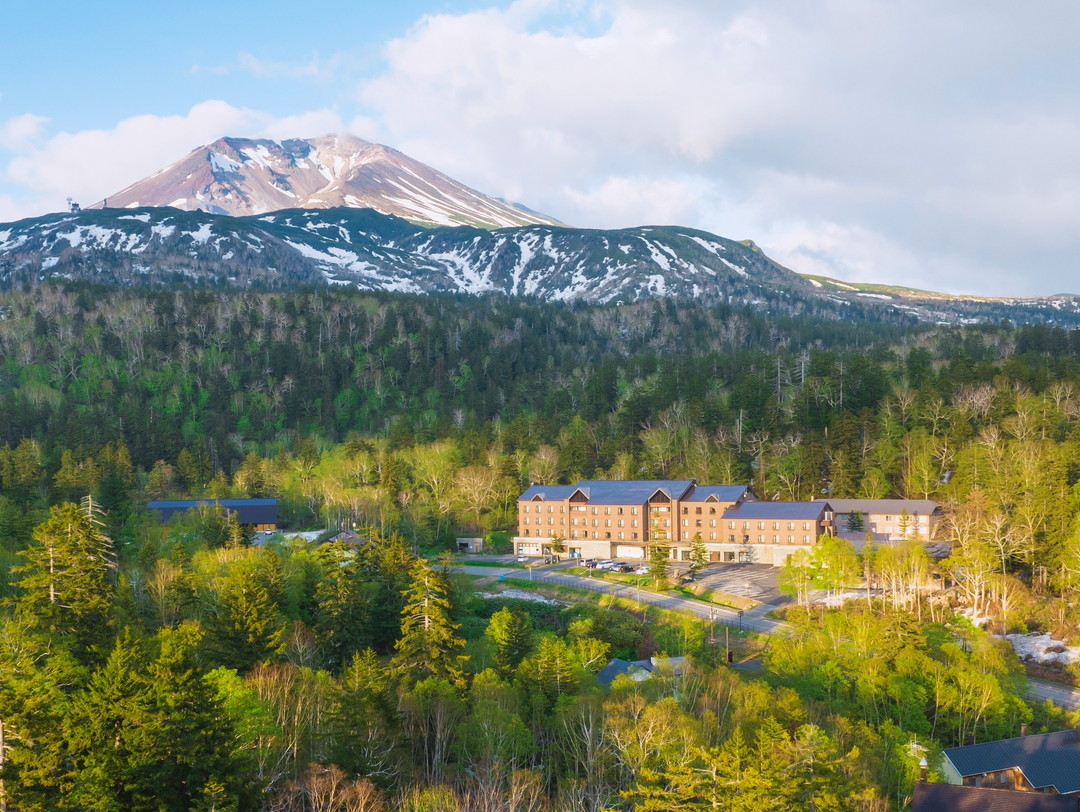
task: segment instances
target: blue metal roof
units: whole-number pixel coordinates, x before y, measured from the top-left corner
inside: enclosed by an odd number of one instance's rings
[[[277,500],[272,498],[263,499],[221,499],[163,500],[148,502],[147,509],[158,512],[161,523],[167,523],[175,514],[205,506],[219,506],[235,514],[241,524],[277,524]]]
[[[1076,730],[1070,730],[1026,736],[947,749],[942,752],[961,776],[971,776],[1013,768],[1019,768],[1029,783],[1036,789],[1052,787],[1060,794],[1080,793],[1080,743]]]
[[[531,500],[537,497],[549,501],[566,499],[577,489],[573,486],[541,485],[532,485],[520,496],[518,497],[518,501],[527,500]]]
[[[644,504],[657,490],[661,491],[671,499],[680,499],[695,484],[693,480],[619,480],[615,481],[599,480],[584,480],[578,482],[575,487],[583,491],[587,497],[590,504]]]
[[[937,783],[916,782],[913,789],[911,812],[1079,812],[1080,800],[1076,796],[1017,791],[999,788],[977,787]]]
[[[697,485],[689,495],[683,499],[688,502],[703,502],[711,496],[715,497],[718,501],[723,502],[733,503],[745,498],[750,498],[749,487],[744,485],[725,485],[707,486]]]
[[[787,502],[749,501],[724,510],[723,519],[784,520],[808,520],[815,521],[820,519],[828,508],[828,503],[816,502]]]

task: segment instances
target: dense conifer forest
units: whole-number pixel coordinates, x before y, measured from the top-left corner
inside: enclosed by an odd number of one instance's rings
[[[0,294],[0,799],[8,810],[430,810],[903,809],[923,753],[936,771],[942,747],[1068,725],[1067,713],[1024,699],[1025,672],[1000,633],[1040,630],[1072,643],[1080,621],[1080,331],[1001,324],[965,328],[766,318],[747,310],[662,302],[590,308],[492,298],[407,297],[346,291],[124,290],[71,283]],[[949,557],[934,561],[918,543],[856,553],[832,541],[780,573],[784,588],[800,600],[788,610],[788,634],[738,637],[738,651],[763,657],[762,672],[730,670],[712,628],[688,617],[572,594],[556,605],[490,596],[444,558],[456,535],[484,535],[494,550],[515,522],[515,498],[529,482],[567,482],[582,478],[693,477],[704,483],[749,483],[761,498],[904,497],[942,502]],[[275,538],[260,546],[225,513],[202,510],[162,527],[144,509],[150,498],[276,496],[287,530],[358,528],[360,545]],[[689,656],[685,667],[644,682],[621,679],[603,690],[594,676],[610,657]],[[879,587],[841,608],[802,605],[810,588],[838,592],[872,582]]]

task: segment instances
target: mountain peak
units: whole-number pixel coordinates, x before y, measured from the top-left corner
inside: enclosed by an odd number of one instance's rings
[[[345,133],[334,133],[315,138],[275,140],[226,136],[194,150],[184,158],[114,194],[91,208],[100,208],[107,201],[110,208],[158,207],[163,206],[237,216],[261,214],[285,209],[346,207],[370,208],[424,225],[469,225],[492,228],[536,224],[559,224],[553,218],[491,198],[392,148]]]

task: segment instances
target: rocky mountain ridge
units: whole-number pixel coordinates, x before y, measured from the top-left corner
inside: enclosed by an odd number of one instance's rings
[[[329,135],[317,138],[278,141],[227,137],[197,148],[182,159],[110,196],[90,208],[168,207],[237,216],[246,216],[293,208],[369,208],[425,225],[470,225],[493,228],[543,223],[559,224],[551,217],[489,197],[394,149],[347,135]]]
[[[68,279],[123,285],[186,285],[288,287],[317,284],[355,286],[362,289],[413,293],[498,294],[558,301],[606,304],[661,298],[752,307],[763,312],[787,316],[813,315],[861,320],[958,323],[1010,320],[1080,326],[1080,299],[1071,296],[999,300],[952,297],[919,299],[870,292],[802,277],[772,261],[752,243],[742,243],[690,228],[653,226],[613,230],[596,230],[537,225],[489,230],[467,226],[428,228],[365,208],[293,209],[240,218],[162,207],[87,210],[0,224],[0,288]]]

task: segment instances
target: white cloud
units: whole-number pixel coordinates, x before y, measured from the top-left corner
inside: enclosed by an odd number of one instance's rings
[[[26,113],[12,118],[0,124],[0,149],[9,150],[16,150],[24,147],[40,137],[49,119],[30,113]]]
[[[427,16],[386,48],[387,71],[361,88],[360,94],[392,144],[487,192],[516,199],[578,225],[627,225],[670,217],[729,236],[754,238],[767,249],[825,272],[874,275],[881,281],[905,282],[916,269],[937,287],[1018,292],[1074,287],[1072,259],[1080,249],[1080,150],[1080,99],[1072,79],[1080,70],[1071,32],[1080,24],[1080,6],[1056,0],[1038,12],[1009,3],[860,0],[794,0],[718,3],[617,0],[571,3],[520,0],[506,8]]]

